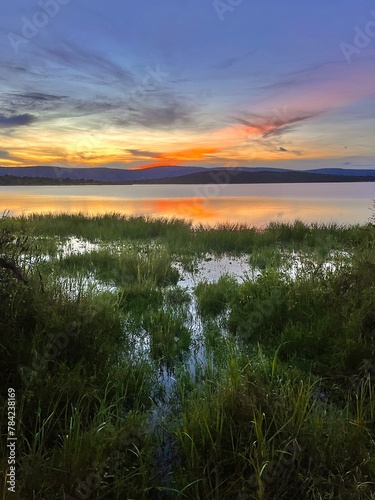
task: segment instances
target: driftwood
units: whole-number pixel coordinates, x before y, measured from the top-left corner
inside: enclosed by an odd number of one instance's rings
[[[10,270],[17,279],[26,285],[28,285],[28,282],[19,269],[14,263],[7,260],[1,257],[0,258],[0,267],[6,269]]]

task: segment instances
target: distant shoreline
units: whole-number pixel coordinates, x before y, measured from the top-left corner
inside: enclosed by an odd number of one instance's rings
[[[90,179],[58,178],[41,177],[11,176],[10,175],[0,176],[0,186],[61,186],[94,185],[172,185],[184,185],[195,184],[199,185],[216,184],[221,184],[220,182],[216,182],[208,175],[191,174],[187,176],[168,178],[140,180],[134,181],[119,181],[115,182]],[[256,174],[250,173],[240,174],[232,177],[228,176],[223,184],[275,184],[308,183],[340,183],[363,182],[375,182],[375,177],[365,176],[350,176],[319,174],[307,174],[298,172],[295,174],[267,172]]]

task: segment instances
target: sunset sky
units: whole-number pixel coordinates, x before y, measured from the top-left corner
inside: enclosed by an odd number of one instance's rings
[[[372,0],[318,0],[308,2],[299,0],[148,0],[126,1],[106,0],[18,0],[14,2],[2,2],[0,22],[0,166],[47,165],[78,167],[89,165],[131,168],[165,165],[235,166],[269,166],[300,169],[322,167],[374,168],[375,26],[375,7]]]

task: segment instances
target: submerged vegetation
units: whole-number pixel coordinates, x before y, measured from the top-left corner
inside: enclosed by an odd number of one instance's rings
[[[261,231],[245,226],[196,227],[185,221],[128,218],[114,214],[97,217],[50,215],[0,219],[0,367],[2,375],[1,401],[5,409],[8,387],[16,390],[17,480],[15,499],[236,499],[374,499],[375,474],[375,227],[372,220],[366,226],[310,225],[297,221],[293,224],[272,223]],[[2,497],[7,498],[7,413],[0,416]],[[211,279],[201,270],[226,255],[229,267]],[[239,258],[247,262],[248,272],[233,273]]]

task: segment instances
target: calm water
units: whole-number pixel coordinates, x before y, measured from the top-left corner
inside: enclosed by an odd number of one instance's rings
[[[271,221],[291,221],[299,219],[309,222],[329,222],[333,221],[344,224],[363,223],[368,222],[375,197],[375,183],[327,183],[323,184],[275,184],[241,185],[211,185],[97,186],[22,186],[0,187],[0,212],[9,210],[11,215],[54,212],[100,214],[111,212],[133,215],[138,215],[186,218],[198,223],[213,224],[224,221],[249,223],[259,227]]]

